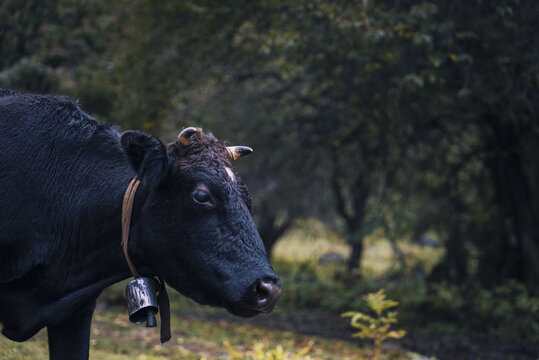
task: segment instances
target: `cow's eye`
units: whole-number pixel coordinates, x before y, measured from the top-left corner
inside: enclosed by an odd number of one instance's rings
[[[192,194],[193,200],[197,203],[205,205],[212,205],[210,201],[210,195],[208,191],[201,189],[195,189]]]

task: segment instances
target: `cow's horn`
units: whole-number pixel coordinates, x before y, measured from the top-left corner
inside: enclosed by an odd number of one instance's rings
[[[230,146],[226,148],[229,153],[230,156],[233,161],[237,160],[240,157],[248,155],[252,153],[253,149],[249,147],[245,146]]]
[[[190,144],[190,137],[195,133],[200,132],[203,130],[201,128],[195,127],[189,127],[184,129],[183,129],[178,136],[178,141],[184,145],[186,146]]]

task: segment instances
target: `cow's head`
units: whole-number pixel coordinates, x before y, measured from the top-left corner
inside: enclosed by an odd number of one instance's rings
[[[233,313],[242,316],[252,316],[258,313],[271,311],[281,293],[279,281],[271,266],[251,214],[251,200],[249,192],[232,165],[233,160],[248,151],[244,148],[231,148],[219,141],[211,134],[196,128],[187,128],[179,134],[178,140],[166,146],[153,136],[137,131],[125,131],[121,137],[121,143],[131,166],[142,181],[142,196],[138,208],[134,211],[130,244],[130,249],[136,257],[135,265],[148,267],[178,291],[200,303],[224,307]]]

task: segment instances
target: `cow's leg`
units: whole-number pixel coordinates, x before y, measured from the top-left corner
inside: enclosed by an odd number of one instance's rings
[[[47,326],[50,360],[60,360],[73,359],[80,360],[88,359],[89,355],[89,350],[90,334],[92,317],[95,306],[95,301],[93,301],[82,308],[70,317],[57,324]]]

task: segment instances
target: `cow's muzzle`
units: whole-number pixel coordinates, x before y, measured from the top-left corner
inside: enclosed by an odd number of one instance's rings
[[[269,276],[258,280],[248,287],[243,295],[241,304],[236,304],[227,307],[227,310],[233,314],[244,317],[251,317],[261,313],[271,313],[281,294],[280,282],[278,278]]]
[[[253,292],[253,295],[256,299],[256,304],[254,310],[265,313],[271,312],[281,295],[281,289],[278,278],[274,278],[268,277],[263,279],[258,280],[250,287],[249,291]]]

